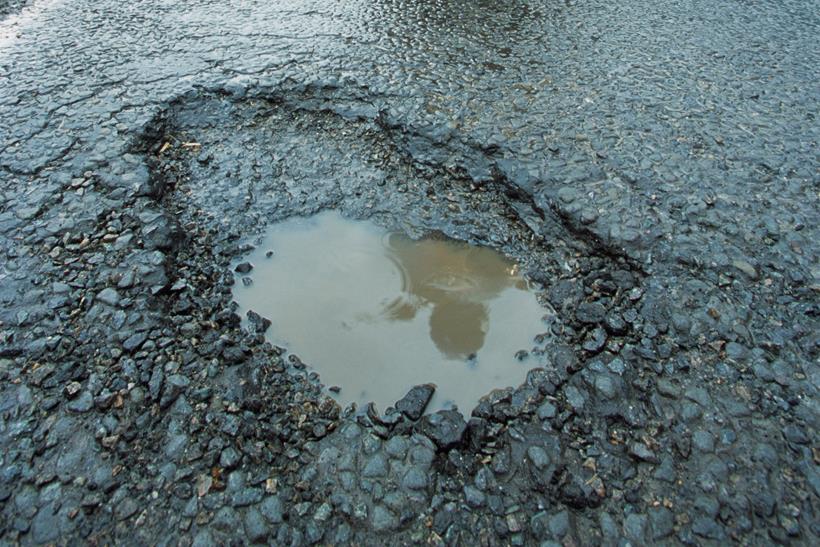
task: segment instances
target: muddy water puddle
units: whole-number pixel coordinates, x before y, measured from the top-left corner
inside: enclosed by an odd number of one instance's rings
[[[512,262],[494,250],[438,238],[413,240],[401,233],[389,232],[368,222],[347,220],[333,210],[308,218],[294,218],[275,225],[247,259],[254,267],[237,286],[233,294],[243,316],[250,309],[272,321],[266,335],[273,344],[284,347],[320,374],[323,384],[342,388],[334,395],[342,405],[355,401],[360,407],[372,400],[381,411],[405,395],[412,386],[422,383],[436,383],[437,391],[427,411],[456,406],[467,416],[481,397],[495,388],[520,385],[535,362],[518,359],[516,352],[532,348],[534,336],[545,331],[544,310],[537,302],[534,290]]]

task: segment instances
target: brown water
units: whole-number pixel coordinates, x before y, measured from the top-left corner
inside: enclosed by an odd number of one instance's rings
[[[467,416],[480,397],[495,388],[520,385],[532,365],[515,357],[517,350],[532,348],[534,336],[546,328],[541,318],[545,314],[527,281],[518,274],[516,265],[494,250],[451,241],[428,239],[415,241],[400,233],[389,233],[369,223],[348,220],[331,210],[307,219],[297,218],[274,225],[260,246],[246,259],[254,265],[250,287],[238,282],[234,297],[244,312],[250,308],[273,322],[266,334],[272,343],[285,347],[322,376],[323,384],[342,388],[336,397],[342,404],[375,402],[380,411],[395,403],[415,384],[432,382],[437,385],[436,395],[427,410],[456,406]]]

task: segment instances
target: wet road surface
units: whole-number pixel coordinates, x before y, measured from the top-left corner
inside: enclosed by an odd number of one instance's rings
[[[534,544],[543,541],[601,544],[817,543],[818,239],[818,14],[813,1],[553,2],[111,2],[35,1],[17,15],[17,3],[0,4],[0,333],[0,532],[4,542],[32,544],[64,540],[211,545],[231,542],[340,543]],[[294,371],[260,333],[245,329],[231,306],[232,269],[270,222],[331,208],[418,236],[431,232],[500,249],[542,285],[557,315],[542,366],[519,387],[493,392],[465,420],[451,413],[344,414],[309,373]]]

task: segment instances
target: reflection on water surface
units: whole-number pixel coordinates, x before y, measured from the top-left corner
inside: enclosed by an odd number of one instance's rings
[[[372,224],[345,219],[335,212],[325,212],[308,219],[292,219],[273,226],[263,242],[251,256],[253,284],[236,286],[235,298],[243,310],[251,309],[273,321],[267,333],[272,343],[285,346],[320,374],[325,385],[342,387],[338,397],[343,404],[354,401],[361,405],[373,400],[382,410],[403,396],[411,386],[432,381],[439,387],[429,410],[456,405],[466,414],[490,389],[522,383],[529,367],[515,358],[516,351],[531,348],[533,337],[545,329],[540,317],[544,314],[526,280],[518,274],[516,265],[493,250],[447,240],[428,238],[417,242],[400,233],[388,233]]]

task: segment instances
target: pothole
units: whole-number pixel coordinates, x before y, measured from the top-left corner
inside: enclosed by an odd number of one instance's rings
[[[537,361],[527,358],[537,335],[543,336],[548,327],[542,319],[547,310],[538,303],[533,286],[520,273],[517,265],[495,250],[433,236],[415,240],[399,232],[392,232],[367,222],[348,220],[336,211],[326,211],[309,218],[295,218],[273,225],[260,246],[239,265],[241,280],[233,294],[243,314],[249,309],[272,322],[266,330],[269,341],[291,351],[290,361],[300,369],[303,363],[319,373],[325,386],[331,386],[340,404],[356,403],[360,408],[372,401],[382,410],[393,404],[417,384],[430,383],[438,386],[427,410],[457,407],[467,416],[481,396],[498,387],[519,385]]]
[[[552,396],[580,367],[580,359],[599,355],[604,367],[624,346],[624,336],[635,317],[624,319],[620,315],[640,297],[639,276],[625,260],[588,240],[583,232],[570,231],[550,209],[541,209],[526,192],[492,168],[492,152],[441,143],[401,125],[391,126],[380,117],[346,117],[345,101],[315,101],[308,96],[238,99],[222,95],[194,94],[175,103],[152,122],[136,151],[146,155],[150,175],[146,183],[146,195],[157,195],[173,226],[148,226],[143,235],[151,245],[168,247],[175,225],[188,236],[174,258],[181,273],[193,267],[218,285],[220,312],[202,317],[204,325],[226,328],[218,343],[226,346],[224,381],[230,384],[243,354],[263,352],[274,375],[254,378],[253,385],[282,382],[289,359],[295,355],[290,376],[301,385],[297,401],[316,396],[329,387],[340,385],[339,401],[375,401],[382,412],[404,395],[408,386],[426,382],[440,383],[439,396],[427,411],[457,403],[461,412],[504,421],[509,416],[533,411],[544,396]],[[361,373],[368,391],[334,378],[311,351],[325,343],[317,329],[299,329],[307,339],[303,346],[286,330],[299,324],[269,327],[267,340],[293,351],[291,356],[263,346],[267,339],[248,323],[242,330],[234,299],[273,320],[293,317],[294,303],[266,313],[252,295],[261,283],[257,278],[252,287],[236,286],[233,268],[241,261],[255,262],[251,277],[261,276],[263,264],[285,263],[280,246],[264,240],[296,218],[310,218],[323,211],[338,211],[346,218],[369,222],[379,250],[386,232],[405,232],[413,241],[428,237],[495,250],[518,264],[525,277],[540,284],[545,305],[534,314],[518,309],[507,314],[513,325],[533,325],[534,330],[518,329],[524,336],[502,351],[505,360],[524,349],[529,354],[521,361],[504,361],[514,370],[482,385],[469,376],[491,358],[483,355],[492,326],[473,360],[458,353],[459,391],[471,381],[472,395],[452,394],[433,373],[394,382],[390,393],[379,384],[396,373]],[[414,365],[392,370],[410,371],[448,361],[430,335],[432,304],[415,311],[411,319],[435,359],[416,359]],[[160,304],[173,310],[199,306],[197,297],[170,291]],[[386,427],[401,429],[401,414],[384,421],[368,409],[367,418]],[[474,175],[490,165],[491,178]],[[652,352],[651,348],[628,347],[629,351]],[[247,289],[251,304],[243,303],[242,292]],[[270,263],[263,253],[274,250]],[[584,312],[591,305],[595,314]]]

